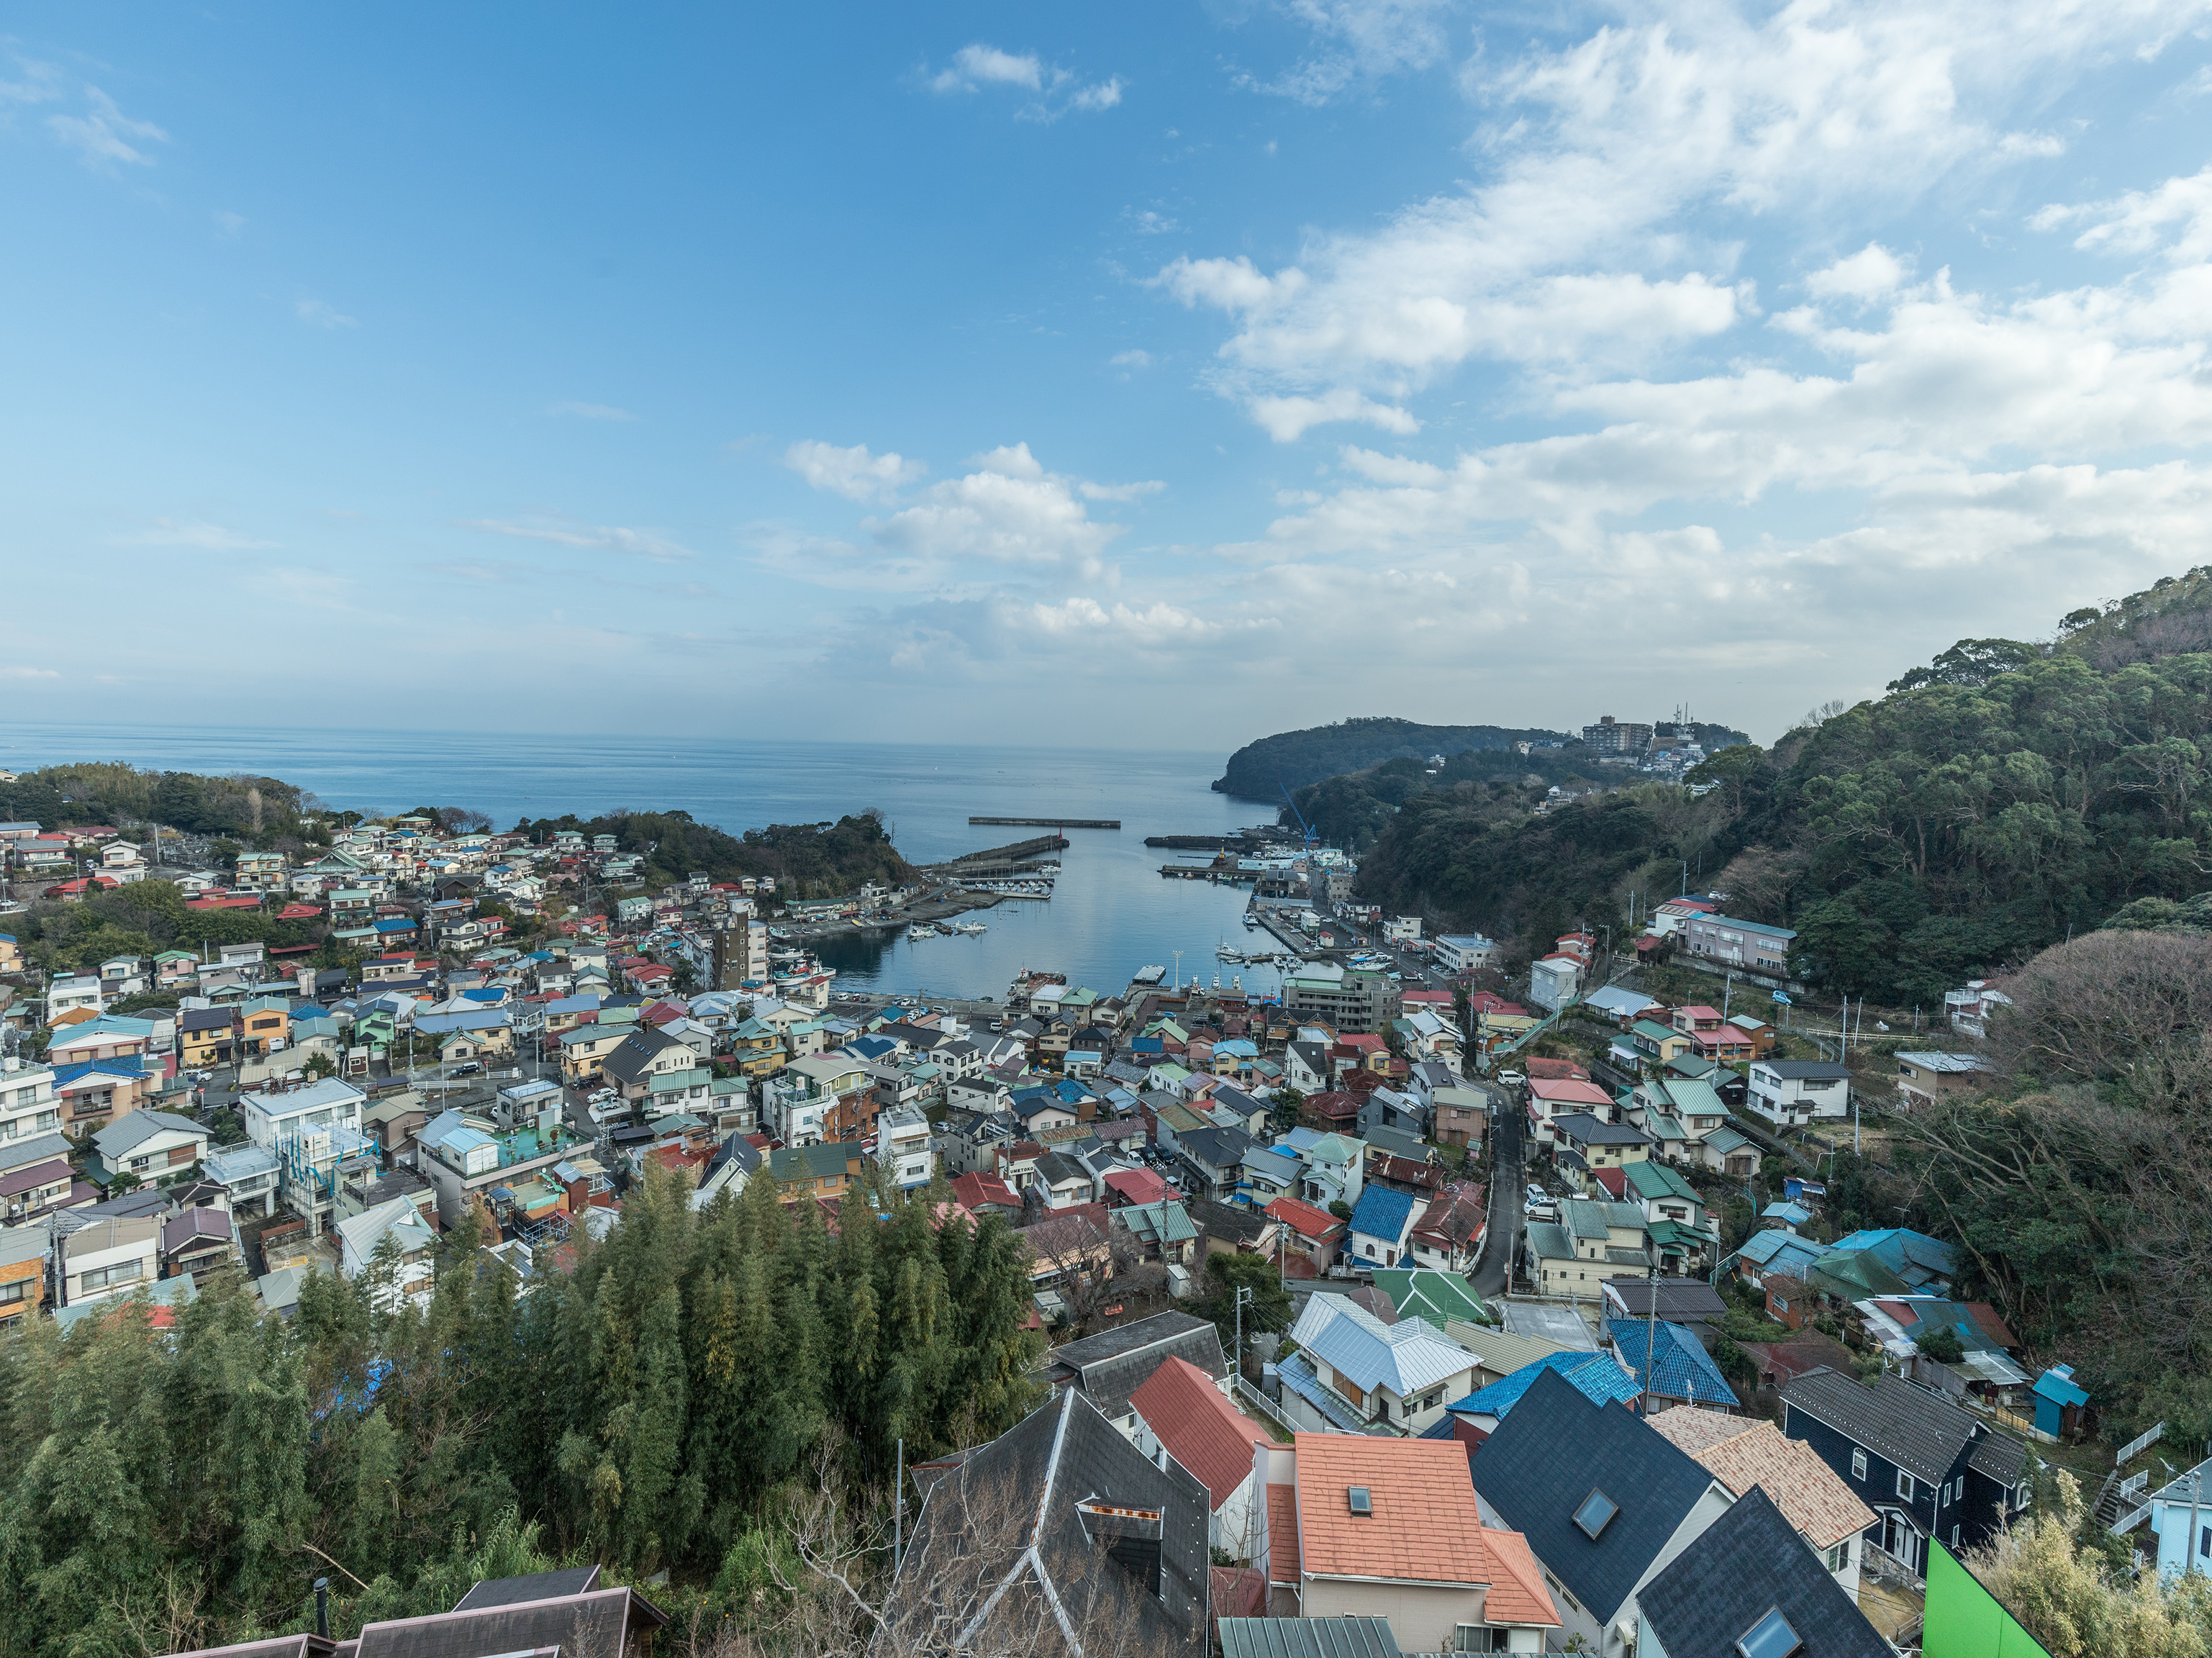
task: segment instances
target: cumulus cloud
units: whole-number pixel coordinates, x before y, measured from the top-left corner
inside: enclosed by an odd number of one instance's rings
[[[819,440],[804,440],[789,446],[782,463],[814,489],[833,492],[852,500],[865,501],[888,500],[927,473],[926,465],[890,452],[874,455],[865,445],[841,447]]]
[[[1804,282],[1807,290],[1817,297],[1838,297],[1863,301],[1880,299],[1899,288],[1908,272],[1905,262],[1877,242],[1870,242],[1865,248],[1810,274]]]
[[[658,530],[592,525],[563,518],[547,516],[516,520],[490,519],[462,520],[462,527],[507,537],[537,540],[583,550],[612,552],[662,562],[693,559],[695,553]]]
[[[1295,258],[1267,270],[1247,258],[1184,254],[1158,269],[1152,284],[1187,305],[1219,308],[1233,320],[1209,383],[1276,434],[1311,427],[1311,408],[1394,406],[1465,364],[1486,359],[1574,377],[1655,366],[1674,352],[1725,335],[1756,308],[1735,271],[1742,232],[1897,210],[1957,169],[2023,165],[2051,152],[2048,141],[2011,131],[2005,118],[2027,83],[2094,53],[2113,54],[2164,39],[2197,0],[2128,0],[2115,8],[2043,0],[2027,12],[1981,0],[1933,9],[1897,0],[1851,7],[1672,7],[1559,46],[1470,58],[1462,79],[1492,118],[1473,144],[1481,173],[1468,186],[1399,207],[1379,228],[1312,232]],[[1831,268],[1828,296],[1866,299],[1881,260],[1868,252]]]
[[[2033,228],[2050,232],[2075,222],[2085,225],[2073,245],[2085,251],[2125,256],[2161,252],[2171,260],[2201,262],[2212,256],[2212,165],[2193,174],[2169,179],[2152,190],[2130,191],[2105,202],[2070,205],[2052,204],[2034,214],[2029,222]]]
[[[1070,70],[1045,63],[1036,52],[1012,52],[978,41],[958,49],[946,67],[924,77],[929,88],[940,95],[973,94],[989,90],[1010,90],[1031,95],[1017,107],[1023,118],[1050,123],[1070,112],[1096,112],[1113,108],[1121,102],[1125,83],[1117,76],[1086,83]]]

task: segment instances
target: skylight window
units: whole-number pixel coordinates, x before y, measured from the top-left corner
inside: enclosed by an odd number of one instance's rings
[[[1573,1516],[1574,1523],[1593,1540],[1596,1540],[1618,1510],[1618,1506],[1600,1491],[1594,1489],[1577,1509]]]
[[[1735,1649],[1741,1658],[1788,1658],[1800,1651],[1803,1643],[1777,1607],[1771,1610],[1736,1642]]]
[[[1371,1516],[1373,1511],[1370,1488],[1359,1486],[1348,1487],[1347,1496],[1349,1510],[1353,1516]]]

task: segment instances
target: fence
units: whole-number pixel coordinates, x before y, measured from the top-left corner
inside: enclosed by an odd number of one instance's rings
[[[2115,1459],[2117,1463],[2124,1464],[2162,1438],[2166,1424],[2160,1421],[2119,1449]]]

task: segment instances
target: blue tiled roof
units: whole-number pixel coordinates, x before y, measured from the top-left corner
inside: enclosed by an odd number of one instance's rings
[[[1352,1216],[1351,1230],[1372,1236],[1395,1240],[1402,1236],[1411,1216],[1413,1201],[1413,1194],[1377,1187],[1364,1187]]]
[[[1715,1362],[1705,1351],[1695,1333],[1684,1326],[1661,1320],[1656,1323],[1656,1362],[1649,1385],[1652,1392],[1668,1398],[1695,1400],[1701,1403],[1733,1405],[1736,1396]],[[1608,1319],[1607,1327],[1622,1361],[1636,1371],[1640,1383],[1645,1370],[1645,1357],[1656,1327],[1644,1320]]]
[[[1638,1385],[1610,1355],[1601,1352],[1564,1351],[1553,1353],[1447,1406],[1449,1412],[1505,1418],[1540,1375],[1547,1371],[1557,1373],[1594,1403],[1601,1406],[1611,1400],[1632,1401],[1640,1393]]]

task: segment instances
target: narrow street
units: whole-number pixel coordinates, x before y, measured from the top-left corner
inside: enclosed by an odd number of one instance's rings
[[[1508,1277],[1522,1220],[1522,1127],[1520,1110],[1501,1090],[1490,1089],[1493,1101],[1505,1102],[1496,1113],[1493,1169],[1488,1206],[1488,1238],[1480,1263],[1468,1280],[1475,1294],[1486,1299],[1501,1295],[1508,1288]]]

